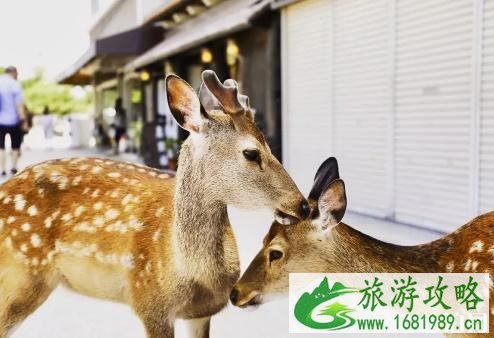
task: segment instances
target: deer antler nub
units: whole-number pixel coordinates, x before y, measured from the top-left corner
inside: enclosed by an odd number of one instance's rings
[[[213,70],[207,70],[202,73],[203,82],[209,90],[218,100],[224,108],[225,113],[234,115],[238,114],[243,113],[248,109],[248,98],[243,96],[240,98],[238,94],[238,87],[237,83],[233,80],[227,80],[222,84]]]

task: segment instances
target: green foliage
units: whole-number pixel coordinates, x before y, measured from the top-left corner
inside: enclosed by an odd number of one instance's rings
[[[72,92],[73,87],[68,85],[62,85],[51,82],[44,79],[42,71],[38,71],[34,77],[21,81],[24,90],[24,94],[26,105],[29,111],[35,114],[42,114],[46,106],[51,113],[62,115],[75,112],[88,112],[92,104],[92,96],[91,92],[83,91],[81,97],[75,97]]]

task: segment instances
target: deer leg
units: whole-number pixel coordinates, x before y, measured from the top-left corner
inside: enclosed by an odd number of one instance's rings
[[[159,310],[136,308],[136,312],[143,324],[146,330],[147,338],[174,338],[174,325],[173,320],[169,319],[166,312]]]
[[[209,338],[210,322],[211,317],[205,317],[201,318],[198,318],[187,320],[187,323],[189,331],[189,337],[200,338]]]
[[[173,323],[166,320],[147,319],[143,320],[146,331],[148,338],[174,338],[174,327]]]
[[[0,257],[0,338],[8,337],[21,322],[38,308],[47,298],[56,285],[58,280],[56,273],[44,271],[38,271],[35,276],[25,263],[17,261],[13,258],[7,258],[5,255]]]

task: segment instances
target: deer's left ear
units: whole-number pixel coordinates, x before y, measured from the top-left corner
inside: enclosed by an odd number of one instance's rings
[[[201,115],[200,104],[199,99],[192,87],[187,82],[175,75],[168,75],[166,79],[166,86],[168,103],[172,114],[179,125],[183,128],[190,132],[199,132],[200,128],[203,123],[203,118]]]
[[[310,192],[309,196],[309,200],[317,201],[321,195],[328,187],[330,183],[340,178],[339,174],[338,163],[335,157],[330,157],[323,162],[320,166],[315,176],[313,186]]]
[[[330,183],[326,190],[321,195],[318,200],[318,215],[314,220],[323,230],[334,227],[340,223],[344,216],[347,205],[347,201],[344,182],[340,178]]]

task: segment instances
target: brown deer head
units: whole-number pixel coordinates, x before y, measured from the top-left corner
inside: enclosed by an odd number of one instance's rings
[[[321,253],[321,245],[327,246],[331,238],[331,229],[340,223],[344,215],[347,205],[344,182],[339,177],[336,159],[330,158],[321,165],[316,175],[314,184],[309,196],[309,203],[312,208],[312,213],[308,219],[287,227],[274,222],[263,242],[263,247],[253,260],[241,278],[235,285],[230,297],[233,304],[242,307],[261,304],[268,296],[284,293],[288,290],[288,277],[290,272],[321,272],[321,266],[326,266],[325,257]]]
[[[203,84],[198,96],[186,81],[174,75],[170,75],[166,78],[168,101],[172,114],[180,126],[190,132],[190,136],[182,145],[177,176],[189,185],[206,185],[207,199],[214,203],[231,204],[242,208],[251,209],[265,207],[275,211],[276,219],[285,225],[307,217],[309,213],[309,207],[307,202],[283,167],[273,155],[263,135],[256,125],[246,97],[238,94],[237,84],[232,79],[221,83],[214,72],[206,70],[203,74]],[[185,172],[189,173],[187,177],[181,177]],[[179,169],[188,166],[187,171]]]

